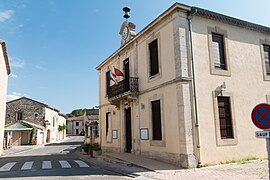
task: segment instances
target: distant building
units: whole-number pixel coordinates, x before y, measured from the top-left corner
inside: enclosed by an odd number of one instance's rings
[[[91,143],[91,141],[90,137],[92,136],[93,136],[92,142],[99,142],[99,109],[94,109],[94,108],[92,109],[87,109],[84,116],[85,132],[85,142],[86,144]],[[91,134],[91,136],[89,135]],[[92,135],[91,133],[92,132]]]
[[[5,41],[1,40],[0,41],[0,156],[2,153],[3,148],[4,130],[5,123],[6,105],[7,90],[8,80],[8,75],[11,73],[9,61],[7,53],[6,45]]]
[[[84,115],[76,117],[71,117],[67,118],[67,134],[70,135],[84,135]]]
[[[12,139],[13,137],[13,145],[32,144],[39,144],[55,142],[59,140],[64,139],[64,136],[58,134],[60,133],[58,129],[60,125],[66,124],[66,118],[61,114],[59,110],[52,107],[48,105],[26,97],[21,98],[7,102],[6,119],[6,131],[9,132],[13,127]],[[14,124],[17,124],[18,127],[22,127],[21,125],[28,127],[32,127],[35,131],[31,132],[19,129],[21,128],[14,129]]]
[[[103,152],[113,152],[130,153],[175,164],[179,166],[189,168],[208,163],[217,163],[223,161],[248,157],[266,157],[265,140],[257,139],[254,134],[257,129],[251,122],[251,112],[256,104],[270,102],[270,28],[248,22],[203,9],[176,3],[134,36],[135,24],[125,21],[119,30],[122,37],[121,46],[97,67],[99,73],[100,125],[101,143]]]

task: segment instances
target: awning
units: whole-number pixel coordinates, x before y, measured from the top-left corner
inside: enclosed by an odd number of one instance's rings
[[[11,125],[4,128],[5,131],[30,131],[34,128],[29,128],[23,125],[19,122],[18,122],[15,124]]]
[[[38,125],[24,120],[22,122],[30,125],[38,129],[44,130],[46,128],[44,126]]]

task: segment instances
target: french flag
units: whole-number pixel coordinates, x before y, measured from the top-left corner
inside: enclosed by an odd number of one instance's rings
[[[114,70],[115,74],[114,72],[115,76],[120,76],[124,77],[124,74],[118,69],[114,67]]]

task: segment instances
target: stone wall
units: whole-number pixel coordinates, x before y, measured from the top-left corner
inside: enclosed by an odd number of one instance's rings
[[[20,99],[8,102],[6,108],[6,125],[10,125],[16,123],[17,121],[16,117],[18,112],[22,112],[22,114],[23,120],[34,123],[38,125],[44,125],[45,111],[45,105],[41,103],[31,100],[27,98],[20,98]],[[37,114],[37,118],[36,116]]]

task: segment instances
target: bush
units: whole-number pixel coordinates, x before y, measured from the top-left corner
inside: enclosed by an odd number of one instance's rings
[[[93,150],[96,151],[101,150],[101,147],[99,143],[94,143],[92,147]]]
[[[89,152],[90,150],[91,145],[89,144],[84,144],[83,143],[82,148],[84,151],[85,152]]]

